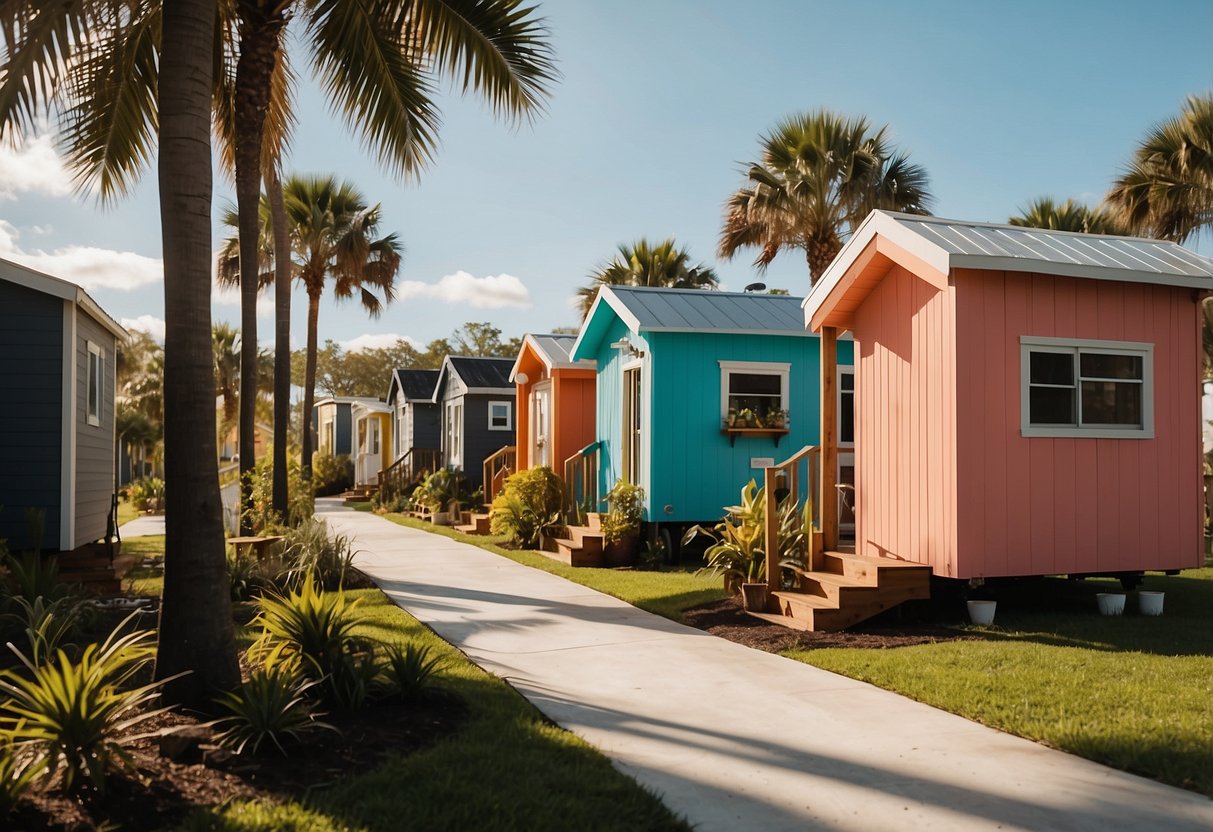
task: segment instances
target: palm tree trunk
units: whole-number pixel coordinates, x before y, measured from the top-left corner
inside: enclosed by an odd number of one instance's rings
[[[242,534],[252,533],[247,509],[251,503],[252,478],[255,467],[255,411],[258,387],[257,297],[260,268],[259,248],[260,230],[261,163],[265,119],[269,104],[270,82],[277,56],[279,24],[257,3],[243,2],[239,4],[241,19],[239,29],[240,50],[236,71],[234,105],[236,132],[234,153],[240,259],[241,329],[241,360],[239,436],[241,485],[240,524]]]
[[[314,404],[314,392],[317,363],[318,339],[318,316],[321,296],[319,291],[309,287],[308,294],[309,303],[308,310],[304,397],[302,417],[303,424],[301,465],[303,478],[310,481],[312,473],[313,439],[312,430],[312,412]]]
[[[278,171],[275,167],[271,172],[267,188],[273,221],[275,275],[275,321],[274,424],[272,502],[273,511],[284,521],[289,521],[289,510],[287,444],[290,416],[290,383],[291,249],[282,186]]]
[[[211,215],[212,177],[210,137],[215,6],[213,0],[180,0],[164,4],[158,92],[159,122],[159,182],[165,279],[164,411],[166,494],[166,557],[156,673],[160,679],[186,672],[167,686],[164,695],[172,701],[197,706],[207,706],[216,690],[235,688],[240,680],[230,603],[215,447],[215,385],[211,333]]]

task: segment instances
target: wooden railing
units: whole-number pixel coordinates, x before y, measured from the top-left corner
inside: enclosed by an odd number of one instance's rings
[[[806,446],[780,464],[764,468],[765,504],[764,508],[766,568],[768,590],[774,592],[780,588],[781,558],[779,543],[779,503],[789,496],[799,504],[805,500],[810,502],[813,530],[808,541],[807,566],[810,571],[820,566],[822,548],[821,519],[822,496],[821,491],[821,448],[817,446]]]
[[[599,507],[598,490],[599,458],[600,442],[594,441],[564,461],[563,471],[565,490],[565,511],[568,522],[573,525],[580,525],[582,511],[597,511]]]
[[[500,449],[485,459],[483,466],[483,481],[484,501],[486,506],[490,504],[498,492],[506,477],[515,472],[517,465],[517,446],[507,446]]]
[[[441,467],[442,461],[441,451],[437,449],[421,448],[413,447],[387,468],[380,470],[378,480],[381,493],[385,499],[392,499],[420,481],[422,477]]]

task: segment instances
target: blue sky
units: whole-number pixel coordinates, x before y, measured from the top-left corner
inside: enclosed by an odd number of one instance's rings
[[[939,216],[1001,222],[1036,195],[1097,201],[1152,123],[1177,113],[1185,95],[1213,90],[1213,1],[1149,2],[773,2],[547,0],[542,2],[561,74],[547,114],[528,126],[501,125],[476,98],[445,97],[440,151],[433,166],[413,183],[394,178],[367,156],[311,83],[300,57],[300,115],[289,170],[346,177],[383,206],[384,231],[397,231],[406,247],[401,300],[372,322],[355,306],[326,302],[320,317],[321,336],[355,345],[403,335],[423,343],[471,320],[491,320],[509,336],[577,323],[569,298],[622,241],[673,236],[698,259],[715,265],[727,288],[738,289],[755,278],[747,257],[716,264],[714,254],[722,202],[741,182],[742,164],[758,155],[759,136],[789,113],[823,106],[889,125],[895,142],[928,170]],[[49,139],[0,153],[0,254],[82,283],[115,317],[155,328],[163,316],[158,218],[154,170],[131,196],[106,209],[68,191]],[[764,279],[800,295],[809,284],[802,256],[792,252],[777,258]],[[238,310],[230,296],[213,306],[215,320],[237,321]],[[292,339],[303,343],[303,296],[296,294]],[[216,215],[232,195],[231,183],[216,178]],[[271,317],[260,318],[260,340],[271,338]],[[1195,247],[1213,255],[1208,236]]]

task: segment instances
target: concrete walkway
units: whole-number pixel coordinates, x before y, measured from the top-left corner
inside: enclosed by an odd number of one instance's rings
[[[165,535],[165,518],[163,514],[155,515],[141,515],[119,526],[119,532],[122,539],[144,536]]]
[[[717,638],[636,609],[616,599],[448,538],[399,526],[369,513],[349,511],[334,501],[320,500],[316,509],[338,532],[353,536],[359,564],[393,600],[487,670],[503,678],[555,722],[586,739],[700,830],[751,830],[996,829],[1055,830],[1213,830],[1213,801],[1036,745],[857,681]]]

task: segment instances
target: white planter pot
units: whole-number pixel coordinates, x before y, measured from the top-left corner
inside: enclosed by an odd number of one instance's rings
[[[1140,613],[1147,616],[1159,616],[1163,614],[1164,598],[1164,592],[1158,591],[1138,591],[1138,605]]]
[[[1099,611],[1101,615],[1110,616],[1118,616],[1123,614],[1125,605],[1126,595],[1123,593],[1097,593],[1096,598]]]
[[[448,525],[450,524],[448,512],[436,512],[431,515],[431,522],[435,525]]]
[[[996,608],[996,601],[988,600],[967,600],[968,615],[972,623],[976,625],[991,625],[994,620]]]

